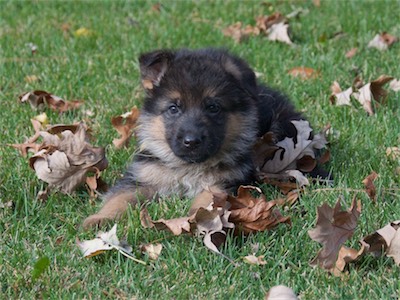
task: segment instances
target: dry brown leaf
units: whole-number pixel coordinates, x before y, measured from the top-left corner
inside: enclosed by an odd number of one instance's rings
[[[373,255],[378,257],[387,252],[387,251],[391,246],[392,240],[396,237],[396,233],[399,229],[400,225],[400,221],[398,220],[388,224],[382,228],[371,234],[363,238],[361,242],[365,247],[367,253],[372,253]]]
[[[274,14],[267,16],[260,16],[256,18],[256,27],[257,27],[264,32],[265,32],[274,25],[279,23],[286,22],[287,20],[285,16],[278,12],[275,12]]]
[[[137,107],[133,107],[131,111],[122,115],[111,118],[111,122],[113,126],[122,137],[113,140],[113,143],[116,148],[119,149],[125,146],[128,146],[129,141],[134,131],[140,112]]]
[[[374,184],[374,182],[378,176],[378,175],[375,171],[371,171],[373,172],[367,176],[362,182],[369,197],[373,202],[376,202],[376,188]]]
[[[400,266],[400,230],[398,229],[397,229],[395,234],[390,243],[390,245],[388,249],[387,254],[388,257],[392,257],[394,260],[396,265]]]
[[[163,219],[153,221],[149,215],[147,209],[143,208],[140,213],[140,218],[142,226],[146,228],[155,228],[159,230],[169,230],[175,235],[179,235],[183,233],[188,233],[197,234],[203,236],[203,243],[210,250],[223,256],[219,250],[220,246],[225,242],[226,236],[225,228],[232,228],[235,226],[228,221],[230,212],[221,207],[214,207],[212,202],[209,207],[206,208],[202,207],[198,208],[191,216],[172,219],[167,220]]]
[[[304,80],[313,79],[317,78],[320,76],[319,71],[316,70],[308,67],[295,67],[288,71],[288,74],[294,77],[297,77]]]
[[[342,92],[342,90],[338,82],[334,81],[334,82],[331,86],[332,93],[329,98],[331,103],[339,106],[342,105],[351,105],[351,101],[350,97],[353,92],[353,88],[351,87]]]
[[[156,244],[145,244],[140,246],[140,249],[142,253],[147,254],[150,259],[153,260],[157,260],[161,252],[163,247],[162,244],[158,243]]]
[[[375,36],[368,44],[368,48],[375,48],[382,51],[386,50],[394,43],[398,40],[397,37],[396,37],[385,32],[383,32],[383,33],[375,35]]]
[[[354,48],[350,49],[347,53],[346,51],[345,57],[349,59],[350,58],[354,57],[357,53],[358,52],[358,48]]]
[[[106,192],[108,188],[107,184],[101,179],[101,172],[99,169],[95,168],[94,175],[92,176],[87,176],[85,181],[87,185],[89,194],[90,195],[90,199],[94,199],[97,198],[98,193],[101,192]]]
[[[372,105],[372,99],[379,103],[383,103],[386,98],[388,93],[383,87],[383,86],[394,78],[390,76],[382,75],[379,78],[364,85],[358,91],[353,93],[354,98],[358,100],[365,110],[369,115],[373,115],[374,111]]]
[[[316,227],[308,232],[309,236],[314,240],[322,244],[323,248],[319,251],[317,255],[310,263],[312,265],[318,265],[325,269],[330,270],[334,265],[337,259],[340,248],[345,241],[352,236],[357,224],[358,218],[361,212],[361,203],[353,199],[351,207],[348,211],[342,211],[340,201],[339,199],[333,209],[326,203],[317,208],[317,222]]]
[[[255,189],[254,187],[246,186],[241,186],[238,190],[238,194],[236,197],[232,196],[227,196],[227,202],[231,205],[230,209],[231,213],[229,217],[229,221],[235,224],[235,232],[237,233],[242,232],[246,234],[261,231],[269,230],[281,223],[285,223],[290,224],[290,218],[282,216],[278,209],[275,208],[276,204],[276,200],[266,201],[265,197],[262,193],[256,198],[251,194]]]
[[[396,79],[392,79],[394,80],[390,81],[389,85],[390,89],[394,91],[395,92],[396,92],[400,91],[400,80]]]
[[[291,45],[293,44],[290,38],[289,33],[289,25],[286,17],[281,14],[281,13],[277,12],[273,14],[268,16],[261,16],[256,18],[256,26],[259,30],[265,34],[268,40],[282,42]]]
[[[276,143],[279,148],[274,154],[273,158],[268,160],[263,166],[257,166],[262,173],[279,173],[288,170],[295,170],[297,165],[297,160],[298,160],[307,155],[315,159],[315,155],[314,150],[319,149],[323,149],[328,144],[324,133],[314,135],[312,139],[309,138],[312,131],[313,131],[307,120],[301,120],[297,121],[293,120],[292,122],[297,132],[296,138],[286,138]]]
[[[85,182],[88,172],[105,169],[108,163],[105,154],[104,148],[94,147],[88,143],[87,128],[83,123],[80,123],[75,133],[69,130],[65,130],[58,134],[52,134],[49,132],[43,131],[39,132],[43,139],[43,144],[38,152],[29,159],[30,166],[35,170],[37,176],[42,180],[48,183],[50,187],[55,187],[59,189],[64,193],[71,193],[81,184]]]
[[[293,45],[293,43],[290,38],[289,31],[289,24],[282,22],[280,23],[274,24],[266,31],[267,39],[273,41],[277,41],[285,43],[289,45]]]
[[[244,27],[243,26],[242,22],[238,22],[223,29],[222,28],[222,33],[226,36],[233,38],[235,42],[239,43],[246,39],[250,36],[255,35],[259,35],[260,31],[259,28],[248,25]]]
[[[278,174],[268,173],[259,173],[258,176],[259,180],[265,183],[279,187],[283,194],[287,194],[291,191],[309,185],[309,181],[300,171],[296,170],[287,170]]]
[[[296,300],[298,299],[296,295],[293,290],[288,287],[281,285],[277,286],[275,286],[271,288],[268,292],[265,297],[265,300]]]
[[[160,219],[156,221],[152,220],[148,212],[147,208],[143,208],[140,212],[140,217],[141,223],[144,228],[155,228],[158,230],[168,230],[175,235],[179,235],[183,233],[187,233],[191,232],[191,226],[189,221],[190,217],[184,217],[166,220],[167,219]]]
[[[264,255],[256,256],[253,253],[252,255],[248,255],[244,257],[243,256],[243,261],[246,263],[254,265],[266,265],[267,263],[264,259]]]
[[[67,101],[57,96],[51,94],[45,91],[37,90],[25,93],[19,96],[21,103],[28,102],[31,106],[31,107],[36,109],[40,109],[44,106],[47,106],[53,110],[61,113],[66,111],[75,109],[81,106],[84,103],[81,100]]]
[[[400,148],[398,147],[388,147],[386,150],[386,155],[392,160],[400,159]]]
[[[341,246],[340,250],[339,251],[337,260],[335,264],[330,271],[334,275],[338,277],[340,277],[345,269],[346,266],[350,263],[358,260],[365,252],[365,248],[363,247],[359,250],[358,250],[344,246]]]
[[[120,241],[116,235],[117,227],[116,223],[109,232],[98,232],[97,237],[91,240],[86,240],[81,242],[78,238],[76,242],[78,246],[83,253],[84,257],[89,258],[100,254],[108,250],[116,249],[117,250],[126,257],[127,257],[137,262],[145,265],[146,263],[133,257],[132,254],[132,247],[128,245],[125,241]]]
[[[143,208],[140,213],[140,219],[143,227],[148,228],[155,228],[161,230],[168,230],[177,235],[184,233],[188,233],[197,234],[203,236],[204,245],[209,249],[225,257],[219,250],[220,246],[225,242],[227,229],[235,229],[235,233],[249,233],[259,231],[268,230],[274,227],[280,223],[290,223],[289,217],[283,217],[278,210],[274,208],[276,201],[266,201],[263,195],[257,198],[252,197],[251,192],[261,192],[258,188],[249,186],[241,186],[238,191],[238,197],[228,196],[227,194],[217,193],[213,194],[213,201],[206,207],[197,207],[190,216],[167,220],[163,219],[153,221],[149,215],[147,209]]]
[[[41,122],[35,118],[33,119],[31,119],[31,123],[35,131],[35,134],[31,137],[27,139],[24,143],[20,144],[11,144],[9,145],[13,147],[21,152],[22,156],[26,157],[28,152],[32,152],[34,153],[38,152],[42,144],[35,142],[39,139],[40,135],[40,131],[43,130],[42,122]]]

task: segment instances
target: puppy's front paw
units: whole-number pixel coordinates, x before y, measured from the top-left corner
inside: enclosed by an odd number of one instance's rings
[[[93,214],[84,220],[83,224],[83,228],[86,230],[90,229],[91,228],[99,228],[103,225],[108,221],[110,220],[109,218],[103,215],[99,214]]]

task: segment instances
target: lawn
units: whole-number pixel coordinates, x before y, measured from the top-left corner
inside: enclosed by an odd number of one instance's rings
[[[351,85],[357,74],[367,83],[385,74],[400,78],[400,44],[396,43],[385,52],[366,47],[376,34],[386,31],[400,38],[400,5],[398,1],[335,1],[322,1],[319,7],[308,1],[163,1],[161,5],[148,1],[64,1],[0,1],[0,142],[0,250],[0,293],[6,299],[133,299],[262,299],[271,287],[280,284],[288,285],[303,299],[398,299],[400,292],[400,270],[391,258],[366,256],[349,267],[342,277],[334,277],[321,268],[311,267],[309,263],[321,246],[308,237],[308,231],[316,226],[316,207],[327,201],[331,206],[340,198],[345,209],[349,207],[354,196],[361,200],[363,207],[354,236],[345,245],[359,247],[358,240],[400,217],[400,159],[392,160],[385,155],[387,147],[400,147],[400,93],[390,92],[384,105],[377,107],[375,115],[370,116],[359,106],[333,106],[329,100],[331,85],[336,79],[344,89]],[[306,188],[298,202],[288,209],[281,210],[292,219],[292,226],[281,225],[271,231],[259,233],[248,237],[230,237],[221,252],[239,264],[234,264],[206,249],[199,238],[184,236],[175,237],[168,233],[142,228],[139,219],[139,208],[132,208],[124,219],[118,222],[118,236],[125,236],[137,257],[147,262],[145,266],[127,259],[117,252],[108,252],[89,259],[83,258],[75,239],[92,239],[96,231],[84,232],[80,226],[83,220],[99,208],[101,201],[91,201],[84,186],[71,196],[53,192],[45,202],[36,199],[37,193],[45,187],[30,168],[27,159],[7,144],[20,143],[34,133],[29,120],[40,113],[19,102],[18,95],[31,90],[44,90],[69,100],[83,99],[84,107],[61,114],[45,108],[50,124],[85,121],[93,132],[94,144],[106,148],[109,166],[101,175],[110,185],[120,176],[135,150],[134,141],[127,149],[116,150],[111,143],[117,135],[110,122],[111,118],[140,105],[143,95],[140,85],[137,57],[141,53],[159,48],[199,47],[224,47],[247,60],[260,75],[260,80],[287,93],[298,108],[305,113],[317,131],[329,123],[333,133],[329,136],[331,157],[327,167],[335,178],[333,187],[313,185]],[[255,25],[255,17],[280,12],[285,15],[300,9],[301,14],[289,20],[295,46],[269,41],[263,36],[255,36],[239,43],[223,35],[222,29],[236,22]],[[159,204],[151,204],[149,210],[154,218],[183,216],[190,206],[190,199],[174,198]],[[373,171],[377,172],[377,200],[374,204],[363,191],[362,180]],[[158,260],[152,261],[139,252],[139,244],[161,242],[164,248]],[[290,76],[287,71],[300,65],[318,70],[318,78],[304,80]],[[259,246],[256,255],[264,255],[267,264],[260,266],[243,263],[243,257],[252,253],[255,244]],[[280,195],[275,187],[262,186],[269,200]],[[345,58],[346,52],[355,47],[359,49],[353,58]],[[39,272],[41,262],[45,268]]]

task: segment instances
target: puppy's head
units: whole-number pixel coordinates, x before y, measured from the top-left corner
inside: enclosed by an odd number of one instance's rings
[[[142,113],[141,126],[138,134],[143,146],[163,160],[171,160],[175,158],[192,163],[200,163],[212,159],[234,159],[234,155],[239,156],[247,152],[254,141],[257,130],[257,112],[256,108],[257,94],[257,86],[254,73],[244,61],[230,55],[226,51],[211,49],[205,49],[196,51],[182,50],[175,52],[162,50],[144,54],[139,58],[142,82],[147,94],[143,107]]]

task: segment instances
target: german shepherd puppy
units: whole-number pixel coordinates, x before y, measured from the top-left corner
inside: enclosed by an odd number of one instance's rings
[[[296,130],[290,121],[303,119],[302,115],[294,109],[286,97],[276,91],[257,83],[254,72],[245,61],[220,49],[184,50],[175,51],[161,50],[141,55],[139,59],[142,82],[146,95],[138,122],[137,133],[139,150],[124,176],[104,197],[105,203],[99,212],[87,218],[84,222],[85,228],[102,224],[104,221],[119,218],[130,204],[135,205],[139,198],[152,199],[157,195],[166,196],[173,194],[197,198],[195,202],[197,206],[205,206],[212,201],[212,192],[232,192],[241,184],[249,183],[254,180],[255,168],[252,158],[252,149],[256,139],[271,130],[277,140],[295,136]]]

